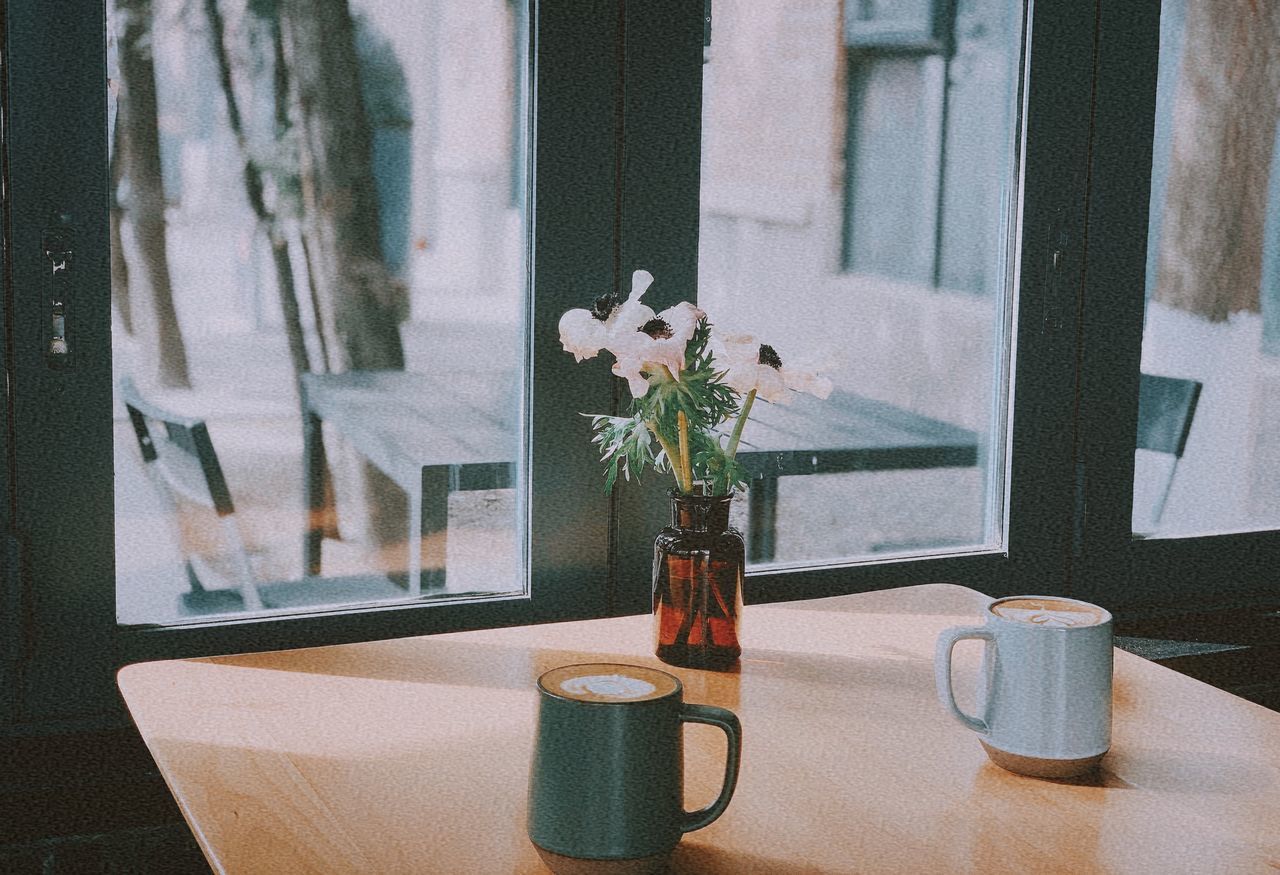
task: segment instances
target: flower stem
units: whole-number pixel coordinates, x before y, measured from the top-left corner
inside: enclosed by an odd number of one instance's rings
[[[726,452],[727,457],[731,460],[735,457],[743,429],[748,417],[756,396],[756,389],[752,388],[747,394],[736,422]]]
[[[681,409],[678,413],[678,433],[680,458],[686,493],[692,493],[692,473],[688,437],[688,420],[685,412]]]
[[[666,453],[671,466],[672,471],[677,483],[677,488],[682,492],[687,494],[690,490],[683,478],[684,469],[683,462],[676,451],[664,437],[652,421],[646,421],[646,424]]]

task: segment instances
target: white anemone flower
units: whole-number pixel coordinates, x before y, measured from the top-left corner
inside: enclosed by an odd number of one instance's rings
[[[647,376],[664,366],[677,381],[685,364],[685,349],[705,313],[689,302],[680,302],[648,320],[619,345],[608,347],[616,358],[612,371],[627,381],[633,397],[642,398],[649,388]]]
[[[633,273],[630,297],[621,302],[613,295],[604,295],[596,299],[591,309],[571,309],[564,314],[559,323],[560,340],[564,349],[573,354],[578,362],[593,358],[602,348],[616,353],[619,348],[627,349],[633,335],[655,316],[654,311],[639,300],[653,280],[653,275],[643,269]]]
[[[755,390],[756,396],[770,402],[790,403],[790,390],[802,391],[822,399],[829,397],[833,387],[831,380],[811,371],[785,366],[774,348],[747,334],[729,334],[717,338],[715,352],[717,365],[725,369],[724,382],[743,395]]]

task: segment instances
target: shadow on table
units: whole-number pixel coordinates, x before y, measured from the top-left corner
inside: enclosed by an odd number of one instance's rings
[[[807,864],[793,859],[778,859],[717,847],[695,844],[687,840],[679,844],[673,853],[665,875],[774,875],[783,871],[791,875],[836,875],[850,872],[847,867],[833,868]]]

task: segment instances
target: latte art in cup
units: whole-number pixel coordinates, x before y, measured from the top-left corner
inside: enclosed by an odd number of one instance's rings
[[[1068,628],[1098,625],[1106,620],[1102,611],[1093,605],[1063,599],[1020,597],[998,601],[991,606],[990,611],[998,617],[1048,628]]]
[[[564,681],[559,685],[562,691],[575,696],[586,694],[602,697],[627,700],[640,698],[656,692],[656,687],[647,681],[619,674],[591,675],[574,677]]]
[[[551,695],[583,702],[604,703],[631,703],[661,698],[675,693],[680,688],[676,679],[664,672],[644,667],[619,664],[597,663],[565,666],[547,672],[539,681],[539,685]]]

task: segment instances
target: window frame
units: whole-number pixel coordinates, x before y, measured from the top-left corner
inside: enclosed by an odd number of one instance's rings
[[[1009,234],[1011,274],[1005,281],[1017,284],[1012,333],[1010,405],[1018,414],[1005,420],[1007,456],[1003,482],[1007,484],[1003,547],[934,556],[836,562],[821,566],[751,570],[746,575],[745,602],[760,603],[815,598],[942,581],[964,584],[995,596],[1026,592],[1030,580],[1040,592],[1067,589],[1076,500],[1073,445],[1076,387],[1077,322],[1082,280],[1092,89],[1092,57],[1095,47],[1094,20],[1066,2],[1041,1],[1024,32],[1024,45],[1036,47],[1020,84],[1021,211],[1012,208]],[[644,265],[660,278],[664,269],[679,279],[655,288],[645,299],[657,309],[680,301],[682,289],[696,288],[699,156],[702,106],[700,40],[695,54],[693,26],[703,22],[676,0],[654,0],[644,7],[659,14],[638,21],[632,11],[627,14],[625,46],[640,46],[625,61],[626,152],[622,180],[622,263],[627,271]],[[623,613],[649,611],[652,537],[669,520],[669,503],[660,490],[619,489],[614,531],[617,604]],[[686,162],[684,176],[671,181],[672,159]],[[663,59],[647,55],[656,46],[668,49]],[[656,119],[649,109],[664,109],[668,117]],[[657,69],[669,77],[639,75]],[[693,139],[692,150],[680,137]]]
[[[110,320],[107,227],[105,0],[10,0],[5,8],[7,204],[8,282],[12,319],[6,332],[11,412],[6,433],[12,444],[7,470],[14,480],[5,523],[21,545],[21,573],[10,578],[6,594],[21,601],[21,618],[10,616],[3,636],[19,643],[6,699],[10,723],[16,727],[119,720],[114,670],[136,660],[317,645],[602,615],[609,607],[607,556],[609,501],[600,490],[590,441],[565,440],[563,422],[577,423],[581,403],[609,404],[609,374],[578,367],[558,349],[558,315],[611,282],[616,273],[615,173],[618,18],[607,6],[571,10],[559,4],[530,4],[534,112],[528,153],[538,179],[527,224],[532,288],[525,356],[532,376],[523,398],[530,416],[524,461],[530,485],[526,551],[530,569],[529,596],[462,603],[422,604],[167,627],[117,627],[115,620]],[[38,242],[49,203],[73,213],[79,234],[75,273],[77,368],[53,373],[44,366],[37,332],[13,328],[40,324],[38,290],[42,279]],[[573,521],[568,537],[560,520]],[[74,434],[74,442],[49,439]]]
[[[606,498],[580,409],[605,409],[623,399],[607,368],[579,367],[558,348],[558,314],[645,266],[659,276],[650,304],[666,307],[696,287],[703,8],[678,0],[641,3],[537,4],[533,27],[536,115],[530,139],[536,177],[530,227],[535,295],[531,315],[531,548],[534,597],[471,605],[427,604],[325,616],[249,620],[234,624],[119,630],[115,617],[112,461],[107,211],[104,0],[9,0],[5,8],[5,221],[7,309],[4,314],[10,413],[0,436],[8,441],[9,498],[0,520],[21,545],[21,572],[7,577],[5,596],[22,604],[0,627],[4,640],[16,643],[0,677],[0,735],[122,722],[113,671],[128,661],[338,643],[489,626],[649,611],[652,536],[668,519],[662,489],[620,489]],[[1034,48],[1022,98],[1021,208],[1009,231],[1018,290],[1010,374],[1013,417],[1007,424],[1007,498],[1004,547],[965,554],[762,571],[747,576],[747,602],[813,598],[923,582],[952,581],[995,594],[1065,587],[1077,500],[1073,440],[1096,22],[1068,0],[1040,0],[1025,41]],[[38,324],[41,269],[37,243],[48,204],[66,202],[84,226],[77,280],[84,296],[81,368],[56,379],[46,371],[34,333],[14,327]]]
[[[1144,319],[1160,28],[1160,3],[1132,4],[1109,0],[1101,5],[1089,215],[1088,268],[1084,279],[1078,469],[1081,492],[1080,530],[1073,558],[1071,589],[1077,595],[1132,614],[1166,612],[1193,601],[1202,609],[1280,599],[1274,572],[1280,564],[1280,531],[1264,530],[1185,537],[1133,538],[1132,523],[1138,395]]]
[[[1077,502],[1073,445],[1079,308],[1083,274],[1090,137],[1095,19],[1067,1],[1027,3],[1023,43],[1031,55],[1020,81],[1020,202],[1012,207],[1009,234],[1011,275],[1005,281],[1017,284],[1009,352],[1010,414],[1004,421],[1006,447],[1004,544],[1001,548],[931,556],[837,563],[821,567],[766,569],[747,573],[746,602],[757,603],[824,597],[897,586],[944,581],[967,585],[996,597],[1028,591],[1065,591],[1069,586],[1069,562],[1074,536],[1073,515]]]

